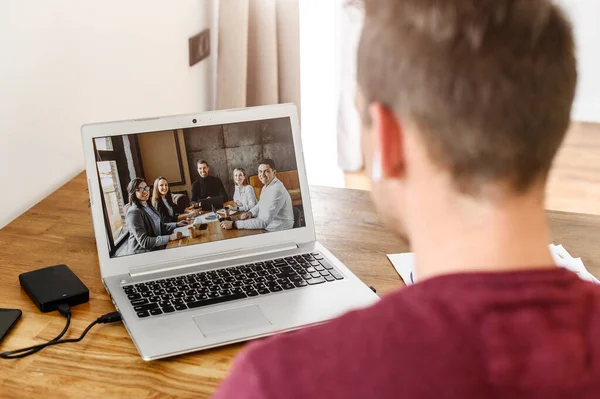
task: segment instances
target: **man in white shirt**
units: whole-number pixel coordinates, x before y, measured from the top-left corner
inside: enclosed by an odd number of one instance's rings
[[[260,162],[258,169],[258,176],[263,186],[258,204],[248,211],[243,213],[236,217],[232,217],[233,221],[225,221],[221,222],[221,227],[225,229],[262,229],[270,232],[286,230],[293,228],[294,222],[294,217],[291,198],[287,190],[281,181],[276,176],[275,162],[271,159],[265,159]]]

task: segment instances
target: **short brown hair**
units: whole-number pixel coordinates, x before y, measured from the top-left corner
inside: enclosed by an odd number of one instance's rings
[[[269,165],[271,169],[276,170],[275,163],[272,159],[271,159],[265,158],[267,159],[263,159],[259,162],[259,166],[264,164],[265,165]]]
[[[199,165],[205,164],[208,168],[209,166],[206,160],[201,159],[197,161],[197,167],[201,166]]]
[[[459,191],[476,196],[488,182],[504,182],[515,192],[525,192],[539,179],[545,179],[570,122],[570,114],[577,78],[576,64],[571,26],[560,9],[549,0],[365,0],[365,20],[358,53],[358,84],[365,106],[377,102],[387,107],[399,117],[416,123],[432,161],[449,170]],[[366,109],[362,109],[363,120],[368,120]]]

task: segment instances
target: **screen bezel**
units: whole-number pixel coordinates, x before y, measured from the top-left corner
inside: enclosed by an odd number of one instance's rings
[[[299,244],[316,241],[316,237],[310,199],[310,195],[303,156],[302,144],[296,107],[293,103],[240,109],[215,111],[195,114],[160,117],[83,125],[81,129],[88,184],[91,201],[91,210],[102,277],[126,274],[130,269],[154,265],[192,262],[202,258],[217,254],[270,246],[284,245],[292,243]],[[291,126],[305,219],[305,227],[279,232],[268,233],[220,241],[115,258],[109,257],[109,248],[102,206],[100,185],[97,177],[96,160],[94,152],[93,138],[116,136],[171,130],[281,118],[289,116]]]

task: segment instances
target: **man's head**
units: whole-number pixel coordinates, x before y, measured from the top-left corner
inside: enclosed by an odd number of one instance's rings
[[[553,159],[568,127],[576,83],[576,66],[571,28],[560,10],[548,0],[366,0],[364,26],[358,52],[358,83],[357,104],[363,123],[363,146],[367,171],[374,177],[373,194],[379,209],[399,209],[395,223],[403,223],[408,203],[419,204],[432,192],[431,187],[446,185],[449,194],[493,203],[512,196],[535,195],[543,196],[543,189]]]
[[[206,178],[209,174],[209,167],[207,161],[203,160],[198,160],[197,162],[197,166],[198,174],[201,176],[199,177]]]
[[[268,185],[276,176],[276,169],[274,161],[271,159],[264,159],[260,161],[258,169],[258,175],[259,179],[263,185]]]

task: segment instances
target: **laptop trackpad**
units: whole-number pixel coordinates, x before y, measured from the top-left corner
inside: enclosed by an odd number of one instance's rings
[[[266,318],[258,305],[249,305],[238,308],[205,314],[193,317],[195,322],[205,337],[208,337],[235,330],[248,329],[271,325],[270,321]]]

